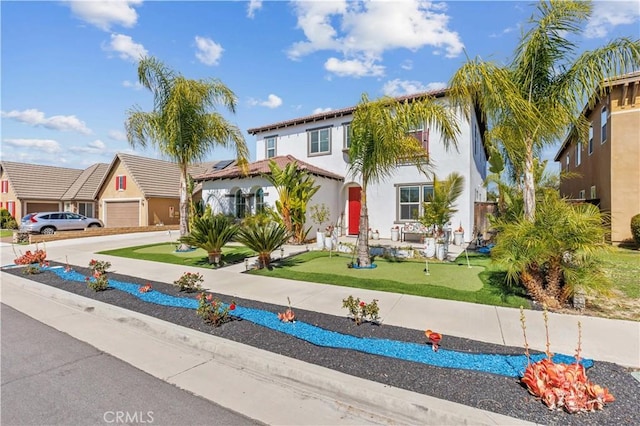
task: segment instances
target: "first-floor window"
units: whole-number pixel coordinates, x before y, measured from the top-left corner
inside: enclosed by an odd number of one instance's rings
[[[433,187],[430,183],[423,185],[414,185],[400,186],[398,189],[398,220],[403,221],[407,221],[418,220],[423,213],[423,203],[428,202],[433,195]]]
[[[80,202],[82,203],[78,203],[78,213],[87,217],[91,218],[95,217],[94,214],[94,204],[92,203],[88,203]]]
[[[590,199],[592,199],[592,200],[597,198],[596,187],[597,186],[591,186],[590,191]]]
[[[255,205],[256,213],[260,213],[264,211],[264,192],[262,188],[261,188],[256,191],[255,198]]]
[[[238,218],[243,218],[245,217],[246,209],[246,199],[243,195],[241,190],[239,189],[238,189],[235,194],[235,216]]]
[[[15,201],[7,201],[6,211],[7,209],[11,215],[11,216],[15,218]]]
[[[580,190],[579,192],[578,199],[585,199],[585,190]]]

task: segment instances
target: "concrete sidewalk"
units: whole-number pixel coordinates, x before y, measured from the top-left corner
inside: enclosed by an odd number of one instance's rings
[[[299,395],[316,395],[310,400],[319,405],[305,409],[326,413],[327,418],[308,419],[308,424],[387,423],[388,418],[393,423],[453,424],[467,422],[478,424],[514,424],[516,420],[412,393],[355,378],[272,354],[256,353],[254,349],[176,327],[150,318],[108,307],[97,308],[95,301],[77,300],[67,294],[51,294],[51,289],[35,287],[29,280],[2,274],[2,302],[66,332],[76,332],[80,338],[110,353],[157,376],[187,388],[193,385],[194,392],[267,423],[291,424],[300,422],[299,413],[280,408],[280,418],[265,407],[249,407],[257,412],[251,414],[239,409],[223,395],[213,395],[198,376],[185,373],[203,359],[226,360],[243,372],[249,365],[258,369],[253,373],[262,376],[260,384],[245,382],[252,390],[267,383],[277,383],[294,392],[285,396],[303,407],[305,399]],[[240,264],[234,267],[217,270],[197,270],[204,275],[207,289],[237,297],[284,305],[290,297],[293,307],[342,316],[341,300],[351,294],[365,300],[378,299],[384,323],[420,330],[431,328],[447,335],[512,346],[523,346],[519,310],[382,292],[349,288],[242,274],[246,265]],[[551,313],[549,319],[551,350],[557,353],[573,354],[577,345],[578,321],[582,323],[582,353],[584,357],[640,368],[640,323]],[[92,258],[111,261],[114,272],[170,283],[188,270],[181,266],[93,254],[103,250],[175,240],[175,235],[159,232],[66,240],[48,243],[46,247],[48,260],[86,266]],[[541,312],[528,311],[527,316],[527,335],[531,348],[544,350],[546,339]],[[118,341],[121,329],[133,325],[132,333],[151,335],[151,340],[168,339],[157,351]],[[15,256],[11,245],[1,244],[1,265],[12,263]],[[114,333],[97,333],[90,325],[92,321],[100,321],[101,327],[112,329]],[[284,255],[306,249],[299,246],[286,246]],[[60,306],[43,308],[32,300],[41,300],[44,307],[53,299]],[[175,366],[179,371],[164,371],[156,362]],[[147,358],[149,353],[163,353],[159,360]],[[23,252],[36,246],[15,246]],[[180,359],[192,359],[193,364],[180,364]],[[71,312],[56,314],[57,308]],[[241,360],[246,360],[248,365],[238,366]],[[189,353],[199,350],[193,359]],[[272,389],[273,395],[285,397]],[[463,250],[459,247],[449,246],[453,250]],[[79,319],[91,315],[91,320]],[[83,310],[92,306],[91,313]]]

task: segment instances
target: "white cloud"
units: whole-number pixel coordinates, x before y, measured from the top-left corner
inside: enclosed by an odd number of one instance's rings
[[[103,49],[107,51],[113,51],[118,53],[120,58],[133,61],[135,62],[148,55],[147,51],[142,44],[135,43],[131,37],[121,34],[111,34],[111,42],[107,45],[103,45]]]
[[[413,51],[428,46],[444,51],[447,57],[457,57],[463,50],[464,46],[458,34],[448,28],[450,18],[446,13],[446,3],[433,3],[421,0],[394,1],[352,2],[343,0],[327,2],[295,2],[294,11],[298,17],[297,25],[304,33],[306,39],[293,44],[287,52],[291,59],[297,60],[306,55],[318,51],[327,50],[342,53],[343,59],[330,58],[330,68],[341,76],[352,75],[358,77],[363,75],[378,76],[384,68],[379,64],[385,51],[397,49],[408,49]],[[362,65],[369,69],[374,71],[362,72]],[[354,74],[349,74],[349,69],[353,70]]]
[[[342,60],[332,57],[327,60],[324,65],[326,70],[340,76],[352,76],[358,78],[368,76],[380,76],[384,75],[385,66],[375,64],[374,59],[366,59],[362,60],[358,59],[348,59]]]
[[[34,126],[40,126],[54,130],[67,131],[75,131],[84,134],[90,134],[92,132],[83,121],[79,120],[75,115],[65,116],[59,115],[46,118],[44,113],[36,109],[28,109],[23,111],[18,111],[14,110],[7,112],[2,111],[0,116],[8,118]]]
[[[144,87],[138,82],[132,82],[128,80],[124,80],[122,83],[122,86],[126,88],[131,88],[134,90],[140,90]]]
[[[312,115],[318,114],[331,111],[333,109],[329,107],[325,108],[318,107],[320,108],[316,108],[312,111]]]
[[[4,139],[3,143],[10,146],[22,149],[31,149],[35,148],[39,151],[43,151],[49,154],[53,154],[61,152],[62,150],[58,142],[54,140],[46,139]]]
[[[255,11],[261,9],[262,7],[262,0],[250,0],[250,1],[247,7],[247,17],[252,18],[254,18],[255,14]]]
[[[69,151],[76,153],[87,154],[110,154],[110,152],[106,150],[106,144],[98,139],[89,143],[85,146],[74,146],[69,148]]]
[[[606,37],[613,28],[620,25],[627,25],[640,22],[640,0],[632,1],[599,1],[593,2],[593,12],[590,20],[587,25],[584,33],[587,38],[601,38]]]
[[[127,139],[126,135],[123,131],[117,130],[109,130],[108,135],[109,138],[114,140],[121,141],[126,141]]]
[[[249,105],[254,106],[258,105],[273,109],[278,107],[282,105],[282,99],[274,94],[269,94],[267,100],[263,101],[252,98],[248,100]]]
[[[142,0],[132,0],[108,1],[96,0],[88,1],[82,0],[78,1],[77,0],[67,2],[73,14],[82,20],[105,31],[109,31],[112,25],[120,25],[128,28],[132,27],[136,24],[138,16],[134,6],[142,5]]]
[[[425,85],[418,81],[394,79],[385,83],[382,89],[384,94],[390,96],[398,96],[444,89],[447,85],[443,82],[433,82]]]
[[[224,50],[221,45],[208,38],[197,36],[195,37],[196,45],[198,50],[195,55],[198,60],[203,63],[207,65],[217,65],[222,54]]]
[[[400,67],[405,70],[409,70],[413,69],[413,61],[411,60],[406,60],[401,63]]]

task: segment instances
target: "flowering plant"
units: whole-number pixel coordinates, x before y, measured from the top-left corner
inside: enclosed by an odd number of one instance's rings
[[[546,307],[543,313],[546,335],[546,358],[534,363],[530,363],[524,313],[522,308],[520,317],[524,338],[525,353],[529,362],[521,380],[531,394],[541,399],[546,406],[550,409],[564,410],[570,413],[593,411],[603,409],[605,403],[613,402],[615,398],[607,389],[591,382],[587,378],[584,366],[580,364],[581,342],[581,323],[578,321],[578,344],[576,350],[576,362],[571,364],[555,363],[552,359],[550,348],[548,328],[548,318]]]
[[[107,274],[108,270],[111,266],[111,263],[107,261],[100,261],[93,259],[89,263],[89,267],[91,271],[91,277],[86,277],[85,280],[89,288],[95,291],[103,291],[107,289],[109,284]]]
[[[290,299],[288,296],[287,298],[289,306],[287,310],[286,311],[282,313],[278,313],[278,319],[283,322],[295,322],[295,314],[291,308],[291,304]]]
[[[179,286],[179,290],[189,292],[197,291],[202,289],[201,285],[204,281],[203,276],[199,273],[195,273],[185,272],[179,279],[173,282],[175,285]]]
[[[152,287],[150,283],[148,283],[145,285],[140,287],[139,290],[140,293],[146,293],[152,291]]]
[[[235,310],[235,303],[233,302],[229,305],[225,305],[217,299],[214,299],[212,295],[202,292],[196,296],[199,303],[196,314],[204,320],[204,322],[215,327],[219,326],[230,320],[229,316],[229,312]]]
[[[379,309],[377,304],[378,300],[374,299],[371,303],[368,304],[358,298],[354,298],[351,295],[342,301],[343,303],[342,307],[349,310],[348,316],[352,318],[358,326],[365,321],[377,324],[380,324]]]
[[[41,249],[40,250],[36,249],[33,253],[29,249],[22,255],[16,258],[13,262],[17,265],[27,265],[36,263],[41,265],[45,263],[46,257],[46,251]]]
[[[23,271],[23,274],[28,275],[40,274],[41,270],[40,265],[34,264],[28,264]],[[46,262],[44,266],[48,266],[48,262]]]

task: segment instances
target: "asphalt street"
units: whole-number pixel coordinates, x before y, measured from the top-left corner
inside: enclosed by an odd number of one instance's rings
[[[1,410],[0,421],[3,426],[60,425],[139,425],[257,425],[261,423],[222,407],[154,377],[120,360],[70,336],[35,320],[1,303]],[[225,386],[225,383],[211,383],[211,386]]]

